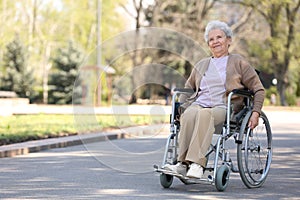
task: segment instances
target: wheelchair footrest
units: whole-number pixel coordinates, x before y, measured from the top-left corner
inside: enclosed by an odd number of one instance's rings
[[[202,178],[201,179],[195,178],[191,178],[175,172],[158,167],[160,166],[154,165],[154,171],[156,172],[165,174],[174,176],[185,182],[187,184],[192,184],[205,183],[214,184],[214,182],[211,175],[212,173],[211,169],[207,170],[205,170]]]

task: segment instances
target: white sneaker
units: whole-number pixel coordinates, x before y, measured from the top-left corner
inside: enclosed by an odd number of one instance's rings
[[[180,162],[179,161],[176,165],[172,165],[168,164],[164,165],[163,168],[164,169],[177,173],[183,175],[185,175],[187,171],[187,166],[183,164]]]
[[[199,164],[193,163],[190,166],[190,168],[187,173],[186,176],[192,178],[198,178],[200,179],[203,175],[203,166],[202,168]]]

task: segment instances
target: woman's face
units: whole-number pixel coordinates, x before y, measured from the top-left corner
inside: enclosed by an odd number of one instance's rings
[[[231,39],[231,38],[226,37],[225,33],[222,30],[218,29],[214,29],[210,31],[208,35],[208,45],[214,57],[216,57],[216,58],[228,55],[228,50],[232,40]]]

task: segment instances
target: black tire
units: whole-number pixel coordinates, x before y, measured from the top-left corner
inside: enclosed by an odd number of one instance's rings
[[[230,175],[229,167],[225,166],[227,165],[223,165],[217,169],[217,171],[215,179],[215,185],[218,191],[223,191],[227,188],[229,181],[229,173]]]
[[[169,188],[172,184],[173,180],[173,176],[172,175],[164,174],[162,173],[160,176],[160,181],[161,185],[165,188]]]
[[[259,124],[254,130],[248,129],[248,124],[251,114],[250,110],[246,115],[242,122],[239,135],[239,142],[237,146],[237,155],[238,165],[240,176],[244,184],[249,188],[257,188],[262,186],[266,179],[269,172],[270,167],[272,158],[272,135],[270,125],[266,115],[262,112],[259,119]]]

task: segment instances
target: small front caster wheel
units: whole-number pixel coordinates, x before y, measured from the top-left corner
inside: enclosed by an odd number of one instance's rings
[[[227,188],[229,180],[229,173],[230,175],[229,168],[225,165],[223,165],[217,169],[217,171],[215,179],[215,185],[218,191],[223,191]]]
[[[161,185],[165,188],[169,188],[172,184],[173,180],[173,176],[172,175],[164,174],[162,173],[160,176],[160,181]]]

